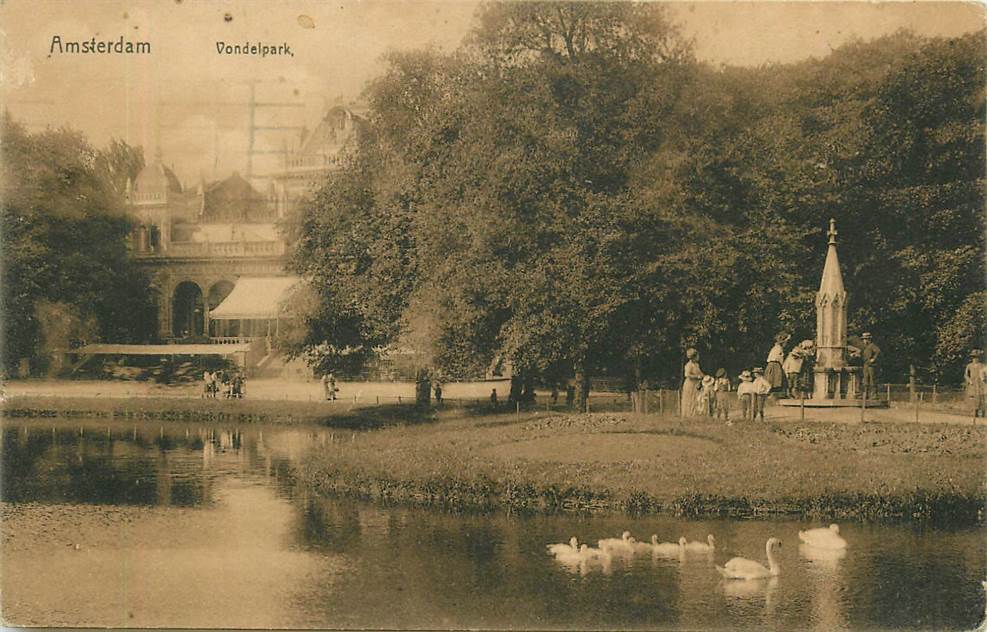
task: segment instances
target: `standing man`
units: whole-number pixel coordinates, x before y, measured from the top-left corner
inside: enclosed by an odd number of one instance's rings
[[[974,417],[984,417],[987,412],[985,409],[985,399],[987,399],[987,384],[985,384],[985,371],[987,367],[982,363],[981,358],[984,353],[980,350],[974,350],[970,352],[971,360],[966,366],[964,375],[965,389],[966,395],[974,412]]]
[[[873,399],[877,397],[877,362],[881,352],[880,348],[872,342],[872,335],[868,332],[864,332],[861,336],[863,343],[860,353],[863,364],[863,389],[867,398]]]

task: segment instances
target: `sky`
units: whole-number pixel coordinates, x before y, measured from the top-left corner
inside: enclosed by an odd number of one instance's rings
[[[301,126],[312,128],[329,105],[356,102],[367,83],[383,71],[382,55],[389,51],[429,47],[452,52],[471,28],[478,2],[450,0],[335,0],[262,2],[258,0],[97,0],[71,3],[46,0],[4,0],[0,8],[0,99],[13,115],[33,130],[64,126],[80,130],[97,146],[116,138],[144,147],[149,159],[157,148],[186,184],[221,178],[246,168],[251,89],[259,103],[294,104],[257,107],[255,125],[281,129],[257,131],[255,148],[276,150]],[[716,64],[755,66],[822,56],[853,39],[869,40],[905,28],[926,36],[954,36],[984,28],[984,5],[959,2],[860,2],[668,2],[669,14],[694,45],[697,58]],[[96,39],[147,41],[153,46],[151,55],[50,54],[53,36],[69,41]],[[294,56],[229,56],[217,54],[216,42],[289,44]],[[257,156],[255,173],[275,168],[274,156]]]

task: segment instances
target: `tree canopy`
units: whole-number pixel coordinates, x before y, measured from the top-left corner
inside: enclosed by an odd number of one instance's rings
[[[313,279],[319,296],[303,343],[355,346],[409,345],[450,378],[475,376],[502,357],[523,374],[550,380],[601,373],[678,380],[683,349],[691,345],[705,352],[704,363],[736,369],[762,360],[778,330],[814,337],[814,307],[829,217],[836,217],[841,235],[840,252],[851,297],[850,328],[875,332],[895,373],[914,362],[954,378],[962,353],[982,336],[983,272],[984,34],[930,41],[904,33],[839,49],[826,59],[756,69],[712,68],[698,62],[660,6],[649,3],[551,3],[484,4],[468,43],[451,55],[429,50],[392,53],[384,73],[367,90],[370,118],[343,168],[332,174],[291,222],[295,269]]]
[[[29,133],[6,113],[0,121],[3,153],[0,187],[0,276],[0,313],[2,317],[2,358],[5,368],[13,368],[20,359],[41,360],[41,348],[52,348],[53,341],[43,341],[43,329],[57,316],[74,322],[61,337],[114,340],[120,342],[141,341],[153,332],[154,315],[147,280],[128,260],[127,241],[131,226],[123,207],[123,182],[134,177],[144,163],[140,151],[115,140],[105,152],[92,148],[81,134],[65,129]],[[55,346],[72,344],[72,339],[60,340]]]

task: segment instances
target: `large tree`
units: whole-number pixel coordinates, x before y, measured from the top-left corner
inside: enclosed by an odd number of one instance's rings
[[[63,128],[31,134],[5,114],[2,121],[3,156],[0,185],[0,251],[2,255],[0,299],[4,367],[11,368],[21,359],[40,360],[40,348],[73,344],[73,340],[42,341],[42,330],[53,313],[78,322],[79,326],[66,329],[68,337],[122,341],[143,341],[153,330],[153,311],[147,280],[129,261],[126,242],[132,227],[123,210],[123,193],[114,183],[119,174],[139,169],[139,152],[117,141],[106,153],[93,149],[80,134]]]

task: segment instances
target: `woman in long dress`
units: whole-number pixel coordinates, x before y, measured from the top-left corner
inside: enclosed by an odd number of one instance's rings
[[[978,350],[971,351],[971,360],[966,367],[964,378],[966,395],[974,412],[974,417],[984,416],[985,412],[984,408],[985,404],[985,392],[987,392],[987,385],[984,380],[985,368],[981,361],[982,351]]]
[[[772,391],[781,390],[784,384],[784,373],[782,365],[785,358],[783,345],[789,340],[790,336],[786,334],[778,334],[775,338],[775,343],[768,355],[765,373],[765,378],[771,385]]]
[[[704,375],[699,364],[699,352],[694,348],[690,348],[686,350],[687,361],[683,370],[684,378],[681,393],[681,401],[680,403],[682,416],[693,416],[700,413],[696,410],[700,386]]]

